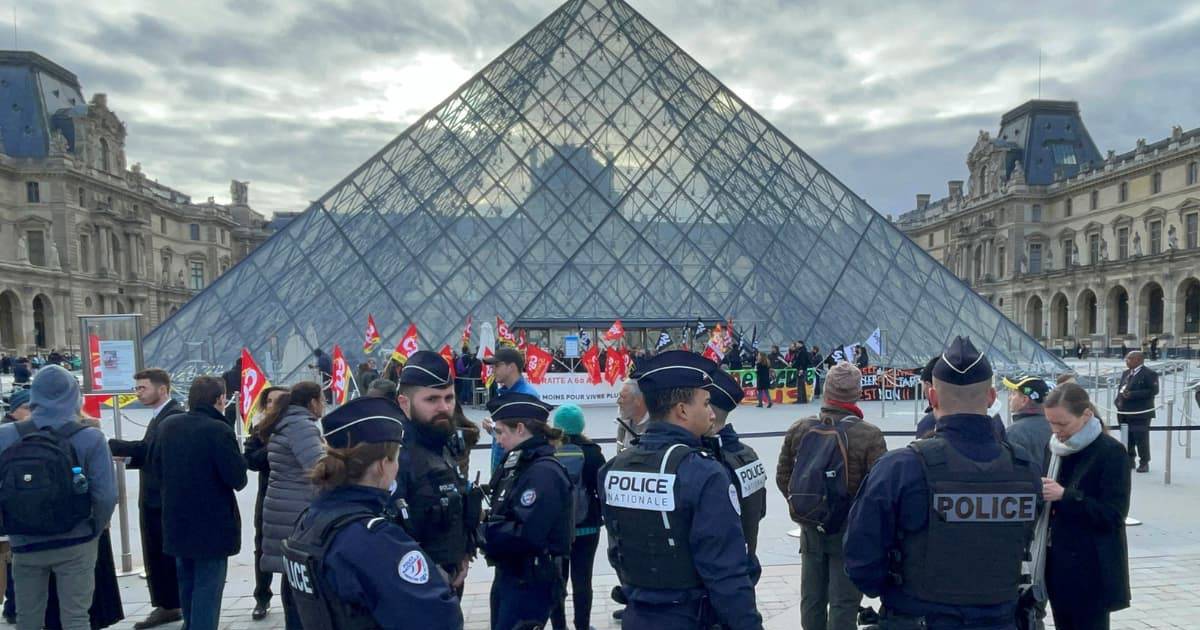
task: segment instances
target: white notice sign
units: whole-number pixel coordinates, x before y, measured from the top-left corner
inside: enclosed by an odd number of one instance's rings
[[[100,340],[99,345],[99,358],[101,377],[104,391],[133,392],[135,387],[134,376],[137,370],[135,346],[134,340]]]
[[[674,489],[676,475],[625,471],[610,471],[605,475],[604,488],[606,504],[615,507],[663,512],[671,512],[675,510]]]
[[[765,468],[761,460],[757,460],[734,471],[741,489],[741,496],[745,498],[763,489],[767,480],[767,474]]]

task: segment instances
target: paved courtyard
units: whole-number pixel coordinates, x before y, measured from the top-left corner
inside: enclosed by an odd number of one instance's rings
[[[1183,438],[1176,433],[1171,485],[1164,484],[1166,434],[1153,433],[1153,473],[1134,475],[1132,515],[1145,523],[1128,529],[1134,607],[1114,615],[1114,628],[1200,628],[1200,500],[1200,452],[1195,460],[1186,458]],[[795,526],[788,520],[784,498],[769,485],[768,515],[762,526],[758,551],[765,571],[758,587],[759,605],[769,628],[789,629],[799,627],[799,546],[786,533]],[[253,511],[255,480],[251,472],[251,481],[238,496],[245,519],[242,553],[232,558],[222,615],[222,628],[264,630],[284,627],[277,597],[268,618],[260,623],[249,620],[253,605],[252,530],[248,520]],[[816,405],[776,405],[770,409],[747,407],[736,411],[731,420],[742,433],[783,431],[797,418],[815,411]],[[471,570],[463,603],[468,628],[487,628],[491,571],[479,560]],[[610,613],[617,606],[607,598],[616,577],[603,554],[604,540],[595,565],[593,626],[616,629]],[[911,402],[863,404],[867,417],[888,431],[912,431],[917,407]],[[144,580],[134,575],[120,578],[127,620],[116,628],[128,628],[148,612],[148,597]],[[589,435],[595,439],[615,436],[615,407],[590,407],[586,409]],[[747,441],[760,453],[773,479],[781,437],[760,437]],[[136,512],[137,472],[129,472],[130,526],[135,566],[140,564]],[[130,410],[123,433],[139,436],[147,419],[145,410]],[[480,449],[472,455],[472,470],[486,470],[488,453]],[[910,438],[888,437],[889,448],[901,448]],[[1162,403],[1177,384],[1164,379]],[[113,550],[120,552],[117,522],[113,521]],[[112,433],[111,418],[105,418],[105,429]],[[484,414],[473,409],[470,413],[476,420]],[[608,457],[615,452],[611,445],[604,446]]]

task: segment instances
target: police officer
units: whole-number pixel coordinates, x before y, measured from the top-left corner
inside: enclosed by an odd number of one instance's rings
[[[688,351],[669,351],[649,359],[636,377],[651,419],[639,443],[621,452],[601,470],[600,498],[609,538],[609,558],[620,579],[627,605],[622,620],[625,628],[691,629],[719,624],[732,630],[759,629],[763,622],[756,608],[751,564],[741,526],[739,494],[723,465],[702,448],[701,438],[711,430],[713,417],[708,388],[717,365]]]
[[[403,438],[403,416],[393,402],[378,398],[359,398],[339,407],[321,420],[328,449],[314,469],[312,478],[322,491],[300,518],[292,535],[283,542],[286,574],[304,628],[349,630],[412,627],[454,630],[463,628],[463,616],[446,577],[408,534],[385,513],[391,501],[388,489],[396,478],[397,460]]]
[[[574,528],[570,480],[564,467],[554,456],[555,448],[547,438],[560,438],[562,433],[547,424],[551,407],[531,395],[508,392],[488,401],[488,408],[495,423],[495,435],[506,454],[490,485],[490,513],[481,527],[480,546],[495,571],[490,598],[491,630],[504,630],[539,627],[546,623],[553,608],[566,594],[561,570],[563,558],[569,556]]]
[[[882,456],[868,474],[851,509],[844,546],[846,573],[867,596],[882,598],[881,628],[954,628],[1013,629],[1022,561],[1033,530],[1040,494],[1040,472],[1028,453],[999,439],[992,430],[986,411],[997,395],[991,384],[993,371],[986,357],[966,338],[956,337],[933,366],[930,401],[937,418],[938,430],[933,436]]]
[[[435,563],[450,576],[452,586],[460,595],[474,550],[474,537],[480,518],[482,496],[478,490],[469,490],[467,481],[461,474],[454,449],[457,439],[453,418],[455,395],[448,362],[440,355],[429,351],[420,351],[413,354],[400,371],[397,401],[407,416],[403,447],[398,462],[397,484],[393,496],[403,526]]]
[[[712,434],[718,460],[722,462],[730,473],[739,497],[742,527],[751,561],[758,567],[756,552],[759,523],[766,515],[766,483],[768,476],[764,465],[754,449],[741,442],[738,433],[728,421],[729,414],[735,410],[744,396],[744,391],[738,381],[724,370],[717,369],[710,376],[713,382],[707,387],[711,394],[711,404],[714,416]]]

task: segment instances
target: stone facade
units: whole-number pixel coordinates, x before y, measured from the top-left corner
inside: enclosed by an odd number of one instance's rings
[[[268,233],[265,218],[250,207],[246,183],[231,183],[231,204],[193,203],[188,196],[148,178],[139,164],[126,167],[125,125],[109,107],[104,93],[85,101],[75,75],[34,53],[0,52],[0,91],[6,108],[34,114],[23,119],[0,115],[0,259],[0,351],[22,354],[54,348],[79,349],[78,315],[141,312],[147,331],[177,310],[183,303],[266,239]]]
[[[1169,137],[1150,144],[1140,139],[1132,152],[1102,156],[1087,149],[1091,142],[1073,102],[1032,101],[1005,115],[997,138],[982,130],[968,157],[969,187],[957,180],[949,182],[948,197],[932,202],[929,195],[917,195],[917,208],[899,215],[896,226],[1049,348],[1073,351],[1077,343],[1098,352],[1117,353],[1121,346],[1144,347],[1154,338],[1173,355],[1191,355],[1200,349],[1200,128],[1187,131],[1174,126]],[[1072,128],[1075,135],[1039,155],[1036,149],[1059,141],[1038,139],[1023,145],[1012,133],[1021,117],[1028,136],[1033,129]]]

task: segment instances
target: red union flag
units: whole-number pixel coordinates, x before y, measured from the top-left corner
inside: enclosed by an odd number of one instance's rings
[[[602,379],[599,363],[599,351],[597,345],[591,345],[584,353],[581,357],[581,361],[585,367],[587,371],[590,383],[594,385],[599,384]]]
[[[492,383],[494,370],[493,366],[484,361],[481,365],[481,379],[485,387],[490,387]],[[485,360],[493,355],[492,349],[489,347],[485,347],[483,353],[483,357]]]
[[[242,371],[240,376],[239,409],[244,423],[247,428],[251,425],[253,416],[262,409],[257,409],[256,402],[264,388],[271,386],[261,370],[252,357],[248,349],[243,348],[241,356]]]
[[[623,338],[625,332],[621,320],[617,319],[603,335],[603,339],[606,341],[615,341]]]
[[[330,386],[334,403],[340,405],[345,402],[347,394],[349,374],[349,369],[344,356],[339,346],[335,345],[333,349],[332,360],[332,373]]]
[[[368,314],[367,326],[364,338],[363,352],[368,355],[374,352],[381,342],[381,338],[376,325],[371,314]]]
[[[524,329],[520,329],[518,332],[518,336],[517,347],[522,353],[526,352],[527,345],[526,334]]]
[[[624,378],[626,365],[625,352],[621,349],[609,347],[606,351],[606,361],[604,377],[605,381],[611,385],[615,384],[617,380]]]
[[[499,341],[511,345],[516,345],[516,340],[508,326],[501,317],[497,316],[496,336]]]
[[[543,380],[553,360],[553,356],[547,351],[541,348],[536,344],[528,344],[526,352],[526,373],[532,383],[536,384],[540,384]]]
[[[391,360],[402,365],[406,363],[407,359],[419,349],[419,338],[417,328],[415,324],[411,324],[398,343],[391,356]]]
[[[472,335],[472,316],[468,315],[462,334],[460,346],[469,346]]]
[[[439,352],[440,356],[449,364],[449,375],[452,381],[456,377],[453,352],[449,344],[445,344]]]

